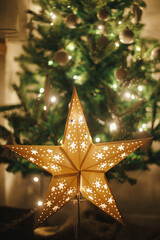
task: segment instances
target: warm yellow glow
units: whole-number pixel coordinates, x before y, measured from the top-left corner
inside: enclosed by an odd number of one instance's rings
[[[51,11],[50,15],[53,20],[56,19],[56,15],[52,12]]]
[[[52,65],[53,63],[52,59],[51,61],[50,59],[48,62],[48,65]]]
[[[71,51],[75,49],[73,48],[75,48],[73,43],[70,43],[68,46],[68,47]]]
[[[132,95],[128,92],[126,92],[125,95],[125,97],[129,99],[131,96]]]
[[[144,124],[146,123],[142,124],[142,128],[146,128],[146,124]]]
[[[138,91],[142,92],[141,91],[143,90],[143,87],[142,86],[138,86]]]
[[[104,28],[104,26],[102,25],[98,25],[98,27],[96,27],[100,30],[103,30]]]
[[[110,131],[116,131],[117,130],[117,126],[116,123],[111,123],[110,126]]]
[[[35,177],[33,178],[34,182],[38,182],[39,180],[39,178],[37,177]]]
[[[38,223],[41,223],[57,211],[70,200],[74,198],[77,194],[81,192],[83,196],[105,212],[120,222],[123,223],[121,216],[105,176],[105,173],[137,149],[150,140],[146,138],[133,140],[105,143],[100,143],[100,138],[96,137],[96,144],[93,144],[91,137],[79,99],[76,90],[74,89],[71,102],[63,139],[61,146],[23,145],[7,145],[6,147],[40,167],[44,170],[48,172],[53,176],[48,189],[47,194],[43,202],[39,201],[37,202],[38,206],[44,206],[40,209]],[[114,131],[118,128],[115,123],[110,123],[110,131]]]
[[[78,77],[79,76],[75,75],[73,77],[74,80],[78,79]]]
[[[100,142],[100,138],[98,137],[97,136],[95,140],[98,144]]]
[[[44,92],[44,88],[40,88],[39,92],[42,93]]]
[[[53,96],[51,98],[51,102],[53,103],[57,101],[55,100],[57,100],[55,96]]]
[[[42,206],[43,204],[43,202],[39,200],[37,203],[38,206]]]
[[[137,51],[141,51],[141,47],[137,46],[136,49]]]
[[[118,47],[121,45],[117,42],[115,42],[115,46]]]

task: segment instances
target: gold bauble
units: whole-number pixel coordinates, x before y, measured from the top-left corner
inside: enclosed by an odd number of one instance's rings
[[[151,55],[152,59],[156,59],[154,60],[159,59],[160,59],[160,46],[155,48],[154,48],[151,53]]]
[[[129,29],[128,28],[124,29],[124,30],[120,32],[119,37],[120,41],[125,44],[129,44],[133,43],[134,39],[134,33]]]
[[[97,18],[102,21],[107,21],[109,17],[109,12],[104,8],[102,8],[102,10],[101,8],[97,14]]]
[[[66,24],[69,28],[73,29],[76,28],[77,25],[79,21],[78,22],[78,17],[74,14],[69,14],[66,18]]]
[[[69,56],[68,52],[64,50],[60,50],[56,52],[54,56],[54,60],[61,66],[62,66],[66,65],[69,60],[68,56],[69,58]]]
[[[127,71],[122,67],[121,67],[117,69],[114,73],[115,78],[119,81],[124,81],[127,75]]]
[[[100,50],[105,48],[109,41],[109,39],[105,36],[104,35],[100,36],[97,40],[97,48],[100,49]]]

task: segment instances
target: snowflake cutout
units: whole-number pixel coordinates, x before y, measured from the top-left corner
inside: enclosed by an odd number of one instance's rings
[[[49,207],[52,205],[51,201],[49,201],[45,204]]]
[[[48,218],[65,204],[79,193],[81,192],[84,198],[90,201],[98,207],[121,223],[123,223],[123,221],[116,204],[108,184],[105,174],[109,169],[117,164],[137,149],[150,140],[149,138],[107,143],[101,143],[93,144],[92,140],[82,109],[76,90],[74,89],[63,139],[63,144],[60,146],[55,146],[9,145],[5,146],[17,154],[49,172],[52,176],[52,178],[45,198],[43,202],[43,206],[40,210],[38,220],[36,224],[37,226]]]
[[[70,146],[72,149],[72,150],[75,149],[76,145],[73,141]]]
[[[118,146],[118,150],[122,151],[123,149],[124,151],[124,147],[125,146],[122,145]]]
[[[59,208],[57,204],[56,206],[55,206],[52,208],[55,213]]]
[[[104,209],[108,206],[105,204],[100,204],[100,206],[103,210]]]
[[[35,155],[38,153],[36,150],[31,150],[31,153]]]

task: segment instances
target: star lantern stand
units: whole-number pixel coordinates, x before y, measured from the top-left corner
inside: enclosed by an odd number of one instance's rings
[[[150,138],[132,140],[112,142],[93,144],[83,112],[77,93],[75,88],[74,88],[66,125],[62,145],[60,146],[12,145],[3,146],[10,149],[14,152],[52,174],[52,178],[42,207],[40,208],[39,215],[36,225],[37,226],[47,219],[65,204],[77,195],[78,223],[78,232],[80,235],[80,191],[84,197],[88,200],[115,219],[123,224],[122,218],[120,214],[114,198],[109,187],[108,181],[105,176],[105,173],[137,149],[152,139]]]

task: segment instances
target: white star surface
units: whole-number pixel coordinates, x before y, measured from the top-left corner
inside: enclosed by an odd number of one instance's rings
[[[44,221],[80,192],[87,199],[121,223],[123,223],[122,219],[113,196],[110,190],[109,185],[104,173],[117,164],[134,151],[152,139],[141,139],[124,141],[105,143],[101,143],[93,144],[76,90],[74,89],[64,134],[63,141],[61,146],[43,146],[21,145],[9,145],[5,146],[26,159],[52,174],[52,178],[42,207],[40,209],[38,224]]]

